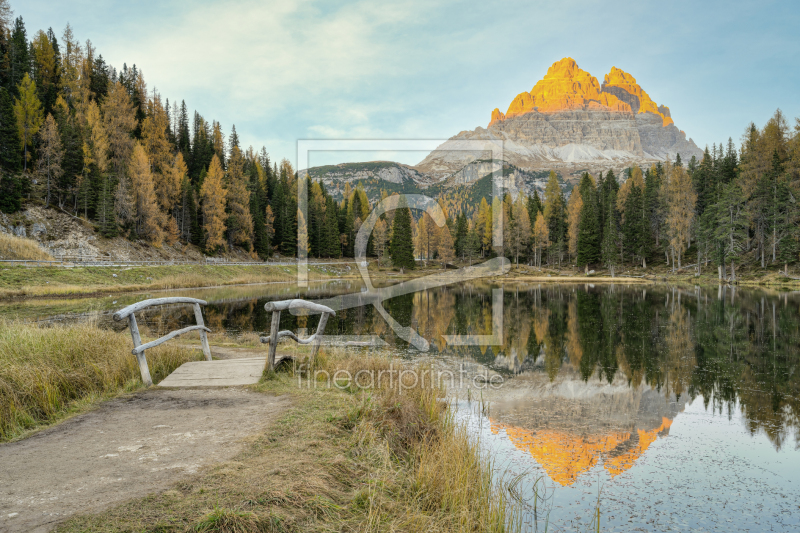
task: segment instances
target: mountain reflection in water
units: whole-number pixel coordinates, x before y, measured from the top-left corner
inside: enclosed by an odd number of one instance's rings
[[[502,391],[495,395],[490,410],[489,418],[493,435],[503,434],[519,449],[528,452],[544,470],[549,478],[563,486],[573,484],[579,477],[601,462],[611,478],[628,470],[656,439],[668,435],[673,419],[683,410],[686,396],[679,400],[673,394],[666,398],[658,391],[647,386],[629,387],[623,379],[617,380],[617,385],[597,380],[586,383],[573,371],[563,368],[556,380],[542,379],[534,374],[518,380],[515,392],[508,395],[515,398],[506,400]],[[527,382],[525,398],[518,397],[522,380]]]

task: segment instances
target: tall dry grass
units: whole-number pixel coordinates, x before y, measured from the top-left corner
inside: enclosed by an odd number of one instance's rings
[[[0,259],[44,260],[54,260],[52,256],[41,248],[37,241],[31,239],[19,237],[9,234],[0,232]]]
[[[142,385],[136,357],[131,354],[132,343],[127,331],[121,332],[100,329],[96,324],[90,323],[62,326],[42,327],[32,324],[0,320],[0,441],[11,439],[28,429],[56,420],[67,412],[78,402],[91,398],[134,389]],[[186,361],[201,359],[199,352],[167,345],[146,352],[153,381],[158,382]]]
[[[521,507],[514,499],[508,486],[493,474],[493,463],[481,454],[479,444],[469,434],[464,425],[456,423],[441,388],[431,380],[415,379],[409,374],[391,376],[390,369],[399,367],[387,358],[357,355],[340,350],[321,357],[315,370],[323,369],[332,376],[341,369],[353,376],[365,370],[375,376],[382,374],[374,388],[350,391],[360,395],[359,401],[341,422],[346,427],[352,427],[356,453],[363,456],[376,471],[368,485],[356,498],[362,502],[363,512],[358,515],[358,530],[383,531],[511,532],[522,530]],[[418,376],[429,368],[417,366],[415,370]],[[398,379],[404,379],[403,387],[398,387]]]

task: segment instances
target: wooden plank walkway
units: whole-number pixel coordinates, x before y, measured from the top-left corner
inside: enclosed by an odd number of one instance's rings
[[[260,380],[265,364],[265,356],[255,358],[227,359],[220,360],[187,362],[182,365],[157,385],[161,387],[178,388],[191,387],[219,387],[242,386],[256,384]]]

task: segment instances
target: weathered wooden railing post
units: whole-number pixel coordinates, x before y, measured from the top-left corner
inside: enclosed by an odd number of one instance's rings
[[[274,370],[275,366],[276,350],[279,336],[278,333],[281,311],[276,309],[272,314],[269,346],[267,366],[269,370]]]
[[[126,307],[113,315],[114,321],[121,321],[127,317],[134,346],[132,353],[137,357],[143,382],[148,387],[153,385],[146,358],[146,350],[159,345],[173,338],[188,332],[195,331],[200,331],[202,349],[206,359],[211,362],[211,354],[206,333],[212,331],[205,327],[200,306],[206,304],[204,300],[182,297],[170,297],[145,300]],[[167,304],[192,304],[197,325],[173,331],[156,340],[143,344],[134,313],[149,307]]]
[[[200,334],[202,349],[205,357],[207,361],[211,361],[212,359],[210,348],[208,343],[206,331],[201,329]],[[197,326],[205,326],[199,302],[193,305],[196,322]]]
[[[153,385],[144,350],[135,354],[139,363],[142,380],[145,386],[149,387]],[[128,316],[130,330],[134,346],[134,351],[141,346],[141,338],[134,312]]]
[[[270,343],[266,365],[266,369],[272,371],[275,367],[276,350],[278,341],[284,337],[288,337],[301,344],[312,344],[310,361],[314,360],[319,349],[326,325],[328,317],[336,314],[331,308],[315,303],[299,299],[270,302],[265,305],[265,310],[272,313],[270,336],[261,338],[261,343]],[[322,314],[315,334],[306,339],[300,339],[292,331],[279,331],[281,310],[302,309],[315,314]]]

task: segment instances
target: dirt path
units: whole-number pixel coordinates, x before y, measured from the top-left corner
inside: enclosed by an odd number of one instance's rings
[[[114,504],[163,489],[211,464],[229,459],[241,450],[248,438],[261,430],[290,405],[288,397],[273,397],[242,389],[221,389],[171,390],[152,389],[110,401],[95,410],[62,423],[22,441],[0,445],[0,532],[49,531],[59,522],[76,513],[95,512]]]

